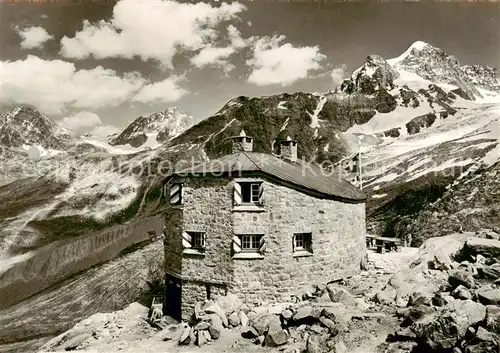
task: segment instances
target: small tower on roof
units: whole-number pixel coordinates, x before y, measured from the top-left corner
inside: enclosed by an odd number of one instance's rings
[[[244,130],[241,130],[240,134],[237,136],[233,136],[232,138],[233,142],[232,149],[232,153],[236,153],[245,151],[246,152],[252,152],[253,150],[253,137],[247,136]]]
[[[297,141],[293,140],[288,135],[287,139],[282,141],[280,146],[281,148],[280,153],[281,157],[288,160],[292,162],[296,162],[297,160]]]

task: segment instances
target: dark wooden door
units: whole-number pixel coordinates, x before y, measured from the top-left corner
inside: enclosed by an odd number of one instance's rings
[[[165,296],[165,314],[181,322],[181,281],[180,279],[170,275],[166,275]]]

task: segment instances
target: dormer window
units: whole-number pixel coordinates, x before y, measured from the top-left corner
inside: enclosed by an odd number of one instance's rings
[[[235,205],[259,205],[259,206],[263,204],[263,182],[259,181],[239,181],[235,183],[234,195],[234,199]]]

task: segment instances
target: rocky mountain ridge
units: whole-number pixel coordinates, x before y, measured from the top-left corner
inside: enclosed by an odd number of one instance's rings
[[[146,143],[150,137],[154,139],[156,143],[160,144],[180,134],[192,126],[195,119],[179,109],[175,107],[171,107],[163,111],[146,116],[141,116],[136,119],[130,124],[117,136],[110,141],[110,145],[124,145],[128,144],[134,147],[139,147]]]
[[[75,139],[75,135],[71,132],[61,127],[33,108],[28,106],[19,106],[0,115],[0,145],[7,147],[19,147],[32,145],[34,144],[47,149],[60,149],[67,145]]]

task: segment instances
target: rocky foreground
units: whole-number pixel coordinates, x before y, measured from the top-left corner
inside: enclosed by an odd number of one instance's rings
[[[360,274],[339,282],[312,287],[294,302],[250,307],[231,294],[197,305],[191,323],[171,323],[165,318],[155,325],[150,325],[146,320],[148,309],[136,303],[118,312],[94,315],[76,325],[72,329],[48,342],[38,351],[82,350],[88,352],[136,351],[203,352],[246,352],[267,350],[272,351],[319,353],[404,352],[430,352],[477,353],[500,352],[500,246],[499,235],[491,230],[483,232],[455,234],[427,240],[419,249],[405,248],[400,252],[381,254],[369,253],[368,260]]]

